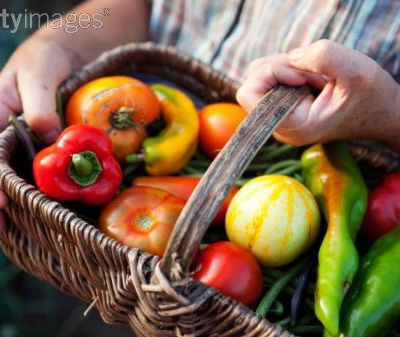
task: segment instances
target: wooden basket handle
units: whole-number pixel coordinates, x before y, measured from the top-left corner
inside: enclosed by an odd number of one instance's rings
[[[207,170],[188,201],[179,217],[172,233],[164,256],[161,262],[161,268],[172,280],[187,275],[194,255],[209,225],[229,192],[235,183],[241,176],[249,164],[269,138],[279,124],[297,105],[310,92],[308,86],[296,87],[291,87],[279,85],[266,94],[248,115],[229,142],[218,155]]]

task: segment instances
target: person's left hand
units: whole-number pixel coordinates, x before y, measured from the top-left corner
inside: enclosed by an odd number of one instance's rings
[[[333,140],[355,138],[368,138],[384,142],[400,150],[400,139],[398,135],[400,131],[400,87],[389,74],[374,61],[363,53],[347,48],[340,44],[329,40],[320,40],[307,47],[294,50],[287,54],[278,54],[255,60],[250,66],[245,80],[237,93],[238,102],[248,111],[254,108],[263,95],[279,83],[294,86],[307,84],[321,91],[317,97],[310,95],[299,104],[292,114],[288,116],[276,131],[275,136],[278,140],[295,145],[304,145],[319,142],[325,142]]]

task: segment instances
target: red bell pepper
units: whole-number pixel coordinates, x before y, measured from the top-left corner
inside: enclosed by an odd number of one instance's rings
[[[369,197],[367,210],[362,227],[362,232],[366,238],[373,241],[392,230],[395,226],[400,226],[400,173],[393,173],[385,177],[382,183],[375,188],[371,193]]]
[[[77,124],[66,128],[54,144],[42,150],[35,158],[33,164],[33,171],[36,183],[41,192],[57,200],[64,201],[77,201],[94,206],[100,206],[110,201],[117,191],[122,180],[122,174],[120,166],[113,156],[111,142],[105,131],[89,125]]]
[[[168,176],[150,177],[145,176],[133,179],[133,186],[144,186],[162,189],[186,202],[196,187],[200,180],[201,179],[197,177],[183,176]],[[213,220],[212,226],[224,224],[226,212],[229,205],[233,197],[239,189],[237,187],[233,187],[221,207],[217,214]]]

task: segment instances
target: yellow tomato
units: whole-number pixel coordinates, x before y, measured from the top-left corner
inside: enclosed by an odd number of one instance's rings
[[[243,186],[233,198],[227,211],[226,224],[226,229],[229,240],[249,249],[262,265],[273,267],[282,266],[292,261],[308,249],[314,242],[319,232],[320,216],[317,204],[311,192],[303,185],[293,178],[277,175],[268,175],[253,179]]]

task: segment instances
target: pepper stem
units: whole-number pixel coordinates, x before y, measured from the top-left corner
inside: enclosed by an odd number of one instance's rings
[[[78,154],[74,154],[72,157],[72,162],[74,166],[76,173],[81,177],[85,177],[90,175],[93,171],[93,166],[92,162],[88,159],[87,159],[80,153]]]
[[[74,154],[73,153],[71,160],[68,172],[68,174],[74,182],[81,186],[87,186],[91,185],[95,183],[99,175],[102,171],[101,165],[97,156],[94,152],[90,151],[86,151]]]
[[[125,159],[126,163],[131,164],[144,162],[145,161],[145,157],[144,153],[141,153],[137,154],[131,154],[126,156]]]
[[[127,107],[123,106],[113,114],[110,117],[110,122],[113,127],[114,128],[120,130],[125,130],[127,129],[135,126],[135,124],[132,119],[135,111],[135,107],[134,106],[130,107]]]

